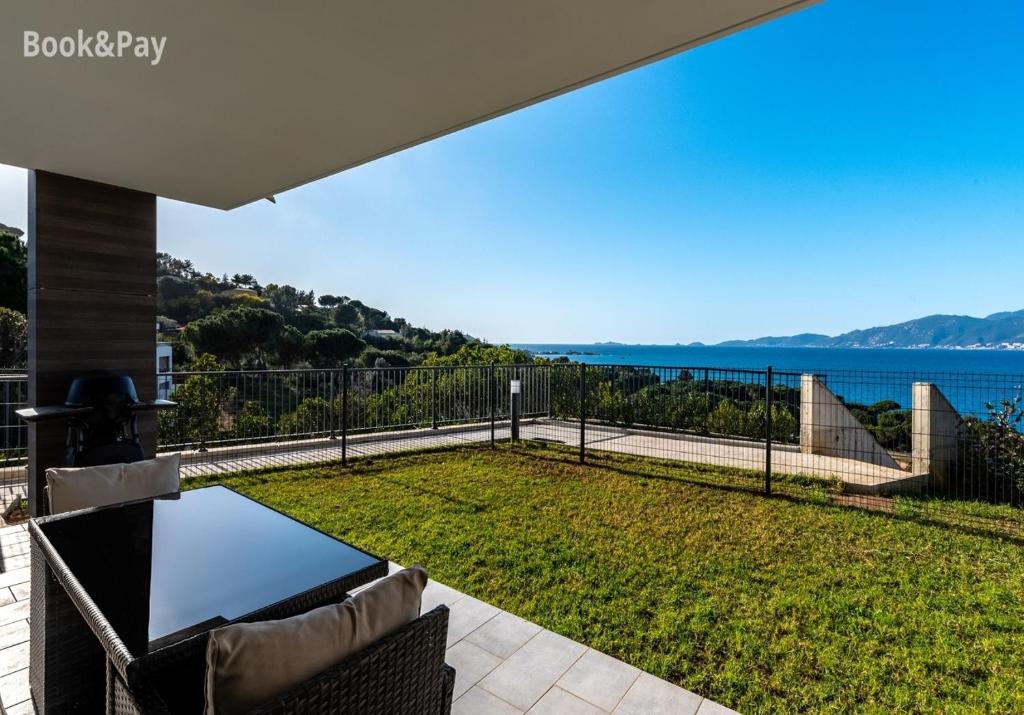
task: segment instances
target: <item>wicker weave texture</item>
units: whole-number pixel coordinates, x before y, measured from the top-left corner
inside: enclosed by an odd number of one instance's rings
[[[396,632],[253,711],[252,715],[447,715],[451,710],[455,671],[444,663],[448,616],[448,607],[440,606]],[[168,691],[184,685],[171,678],[152,681],[144,674],[130,689],[113,668],[110,672],[110,715],[185,715],[202,712],[202,703],[194,704],[187,710],[169,704],[163,697]],[[198,667],[198,682],[201,688],[204,675]],[[199,665],[205,666],[205,657],[199,657]]]

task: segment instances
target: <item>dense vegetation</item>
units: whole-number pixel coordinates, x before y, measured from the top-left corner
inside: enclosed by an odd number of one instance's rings
[[[763,439],[766,433],[767,391],[763,384],[727,379],[701,379],[685,369],[667,378],[647,369],[627,366],[594,367],[587,369],[586,388],[587,414],[589,418],[628,427],[652,427],[697,433]],[[781,442],[798,442],[799,390],[780,384],[772,388],[772,438]],[[552,374],[552,415],[575,418],[579,412],[578,370],[555,370]]]
[[[21,367],[26,364],[27,326],[25,315],[27,310],[27,249],[20,229],[0,224],[0,368]]]
[[[745,713],[792,712],[1024,712],[1024,551],[1016,541],[925,522],[931,501],[897,500],[898,517],[839,507],[829,503],[829,484],[774,500],[752,492],[760,482],[756,473],[595,453],[584,467],[560,450],[525,447],[519,450],[471,450],[354,462],[352,468],[329,467],[229,477],[225,483],[365,549],[401,563],[423,563],[434,578]],[[976,517],[1019,520],[1019,512],[1001,507],[963,504]]]
[[[432,355],[448,356],[475,340],[456,330],[433,331],[409,324],[404,318],[392,318],[387,312],[346,296],[320,295],[285,284],[261,284],[249,273],[218,277],[198,271],[191,262],[159,252],[157,270],[157,311],[163,339],[174,344],[176,367],[186,369],[199,355],[210,354],[228,368],[313,367],[336,367],[346,364],[365,366],[406,366],[419,364]],[[395,334],[380,335],[372,331],[391,331]]]
[[[529,362],[529,354],[509,347],[471,342],[450,355],[432,354],[423,359],[421,368],[437,368],[436,379],[433,370],[379,365],[350,372],[348,393],[342,392],[339,372],[278,372],[239,374],[222,372],[223,365],[212,354],[201,355],[192,362],[193,373],[175,385],[174,400],[180,405],[176,411],[160,413],[160,442],[167,445],[203,445],[224,441],[251,441],[266,437],[295,438],[326,434],[334,426],[340,428],[343,396],[346,396],[349,429],[407,428],[456,423],[488,418],[486,368],[462,370],[455,368],[493,364],[503,365]]]

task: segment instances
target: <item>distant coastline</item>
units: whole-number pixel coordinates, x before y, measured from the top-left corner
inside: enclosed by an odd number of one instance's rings
[[[855,330],[835,336],[816,333],[805,333],[788,336],[768,336],[744,340],[727,340],[711,346],[696,342],[685,345],[677,343],[672,347],[683,348],[718,347],[803,348],[987,350],[1024,351],[1024,310],[994,313],[983,318],[955,315],[932,315],[892,325]],[[629,347],[622,343],[607,341],[581,347]]]
[[[599,347],[613,346],[631,348],[746,348],[753,349],[766,347],[798,349],[827,350],[835,349],[866,350],[930,350],[953,351],[998,351],[1002,350],[1019,351],[1024,350],[1024,343],[989,345],[976,344],[963,346],[955,345],[912,345],[908,346],[892,345],[788,345],[769,343],[759,343],[752,341],[726,341],[714,344],[707,344],[699,342],[687,343],[638,343],[604,342],[581,344],[572,344]],[[528,349],[533,355],[600,355],[600,352],[575,349],[565,351],[552,349],[538,350],[529,350],[530,345],[552,345],[537,343],[513,343],[514,348]]]
[[[770,365],[779,370],[809,370],[833,373],[852,370],[863,371],[899,371],[925,375],[935,373],[969,373],[1020,376],[1019,382],[1024,386],[1024,349],[906,347],[791,347],[752,345],[695,345],[562,344],[513,344],[513,347],[547,359],[566,359],[572,362],[600,365],[630,365],[656,367],[693,367],[763,369]]]

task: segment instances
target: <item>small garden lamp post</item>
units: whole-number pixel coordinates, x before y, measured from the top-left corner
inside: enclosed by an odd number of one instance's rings
[[[521,389],[521,380],[517,378],[510,381],[510,406],[511,428],[511,440],[516,443],[519,439],[519,423],[520,411]]]

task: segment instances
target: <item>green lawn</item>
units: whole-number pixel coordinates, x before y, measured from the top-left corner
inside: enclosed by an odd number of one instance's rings
[[[824,490],[805,499],[769,498],[732,486],[746,479],[743,474],[606,454],[583,468],[557,449],[468,450],[361,461],[349,468],[333,467],[262,473],[191,483],[195,486],[220,481],[375,553],[405,564],[422,563],[438,580],[744,712],[1024,712],[1024,549],[1011,539],[829,504]]]

